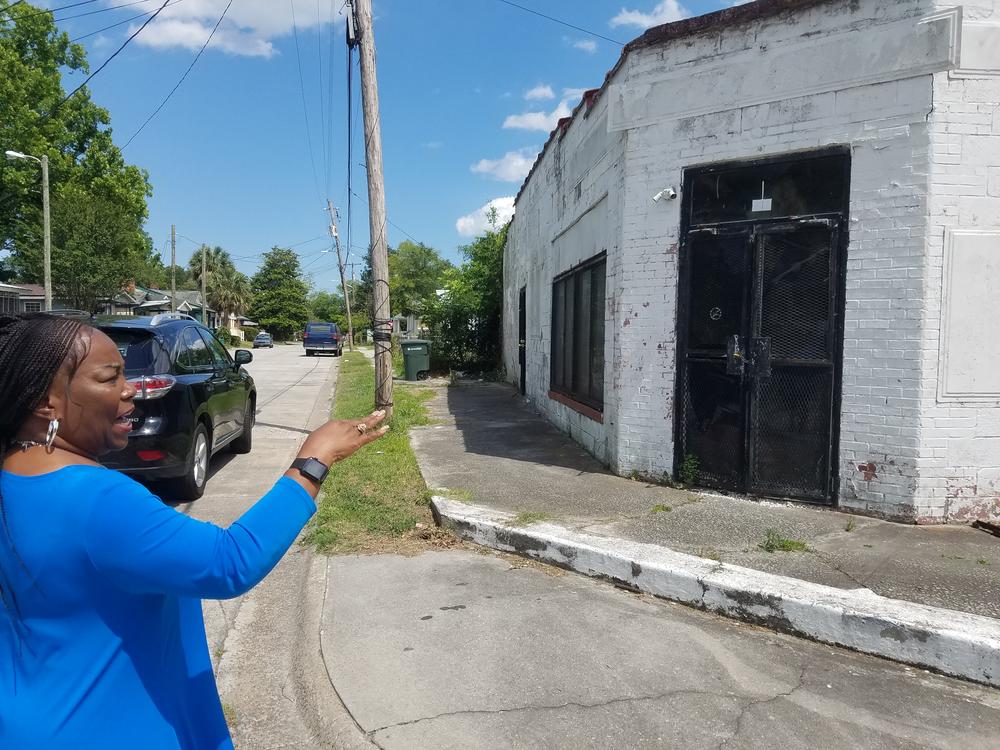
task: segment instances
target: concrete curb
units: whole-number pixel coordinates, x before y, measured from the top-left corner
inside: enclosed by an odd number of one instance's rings
[[[1000,620],[882,597],[867,589],[844,590],[679,553],[665,547],[579,533],[551,523],[537,523],[521,529],[509,526],[512,514],[433,496],[432,503],[436,521],[470,541],[504,551],[517,553],[592,576],[608,579],[646,593],[785,632],[922,667],[1000,688]]]

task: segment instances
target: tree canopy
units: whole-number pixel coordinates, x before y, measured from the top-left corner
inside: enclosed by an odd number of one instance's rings
[[[68,297],[85,310],[95,306],[98,297],[118,291],[117,280],[129,282],[155,270],[153,245],[143,231],[151,189],[146,171],[126,162],[112,140],[109,113],[92,101],[86,86],[67,100],[62,83],[63,73],[83,74],[89,70],[84,49],[57,29],[51,15],[28,3],[10,4],[0,16],[0,143],[7,149],[49,159],[51,206],[53,283],[57,295]],[[42,218],[39,164],[29,160],[0,161],[0,249],[11,253],[5,264],[23,281],[39,281],[42,276]]]
[[[303,279],[298,257],[292,250],[276,247],[264,255],[263,263],[250,282],[254,300],[248,314],[278,340],[288,340],[295,331],[301,330],[309,319],[309,309],[307,305],[308,286]]]
[[[442,289],[442,282],[447,271],[453,267],[450,262],[440,257],[436,250],[423,244],[405,240],[394,249],[389,251],[388,259],[389,271],[390,300],[393,311],[407,315],[420,315],[426,304],[434,298],[438,289]]]
[[[490,216],[491,228],[460,249],[465,259],[461,266],[448,272],[444,280],[445,295],[434,298],[423,313],[425,323],[430,327],[436,356],[453,367],[477,367],[491,369],[499,366],[501,351],[502,302],[503,286],[503,257],[508,225],[498,226],[495,209]]]

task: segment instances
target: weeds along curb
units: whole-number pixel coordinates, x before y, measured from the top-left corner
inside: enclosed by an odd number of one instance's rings
[[[523,527],[510,526],[515,515],[434,496],[432,501],[435,521],[471,541],[499,550],[520,554],[591,576],[607,579],[635,590],[780,631],[917,666],[1000,688],[1000,620],[883,597],[867,589],[844,590],[679,553],[665,547],[579,533],[546,521]]]

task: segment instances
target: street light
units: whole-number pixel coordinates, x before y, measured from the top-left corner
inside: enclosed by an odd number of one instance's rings
[[[48,159],[46,154],[40,158],[12,150],[6,150],[5,155],[8,160],[27,159],[40,163],[42,176],[43,220],[44,242],[43,264],[44,272],[44,310],[49,313],[52,309],[51,255],[50,220]]]

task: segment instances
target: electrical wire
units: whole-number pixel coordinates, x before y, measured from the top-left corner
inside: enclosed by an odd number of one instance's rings
[[[324,184],[327,188],[322,195],[328,196],[329,191],[328,187],[329,183],[330,157],[328,146],[326,110],[324,96],[323,74],[324,70],[323,57],[321,0],[316,0],[317,18],[317,44],[318,66],[318,94],[320,110],[320,123],[319,134],[323,156]]]
[[[151,10],[130,17],[121,21],[116,22],[107,26],[69,40],[72,42],[77,42],[90,37],[131,22],[149,15],[156,11]],[[174,0],[168,3],[167,7],[171,7],[183,1],[184,0]]]
[[[347,260],[350,256],[352,243],[352,197],[353,189],[352,185],[353,111],[353,94],[352,90],[353,74],[353,48],[348,45],[347,50],[347,152],[347,231],[348,247]]]
[[[128,147],[131,143],[142,131],[151,120],[159,113],[182,84],[196,64],[216,33],[227,14],[234,1],[230,0],[229,1],[208,37],[178,81],[166,96],[139,127],[128,139],[121,149],[122,150]]]
[[[130,35],[114,53],[69,94],[65,97],[54,107],[53,111],[57,110],[67,101],[83,88],[95,77],[119,54],[124,50],[126,46],[148,26],[168,4],[170,0],[165,0],[162,4],[134,33]]]
[[[293,25],[293,32],[300,88],[307,135],[307,141],[314,184],[316,195],[318,202],[322,202],[319,187],[319,183],[317,174],[307,106],[301,60],[301,56],[298,38],[297,25],[294,7],[294,0],[289,0],[292,15]]]
[[[327,172],[326,188],[325,192],[328,196],[330,189],[330,182],[333,174],[334,154],[334,85],[335,63],[334,47],[335,17],[335,0],[330,0],[329,41],[328,53],[329,69],[327,78],[328,86],[328,99],[327,112],[329,125],[327,130],[330,161]]]
[[[5,12],[23,3],[25,0],[15,0],[15,2],[9,4],[4,6],[5,7],[0,8],[0,13]],[[85,0],[89,2],[94,0]]]
[[[22,14],[20,18],[26,18],[38,15],[57,12],[66,9],[91,4],[98,0],[81,0],[81,1],[53,8],[39,9]],[[0,9],[0,13],[6,11],[18,5],[23,4],[24,0],[18,0]]]
[[[103,13],[119,9],[151,2],[155,0],[132,0],[132,2],[125,3],[113,6],[110,6],[80,13],[74,15],[64,16],[53,20],[58,23],[64,21]]]
[[[608,37],[593,31],[545,14],[530,8],[520,5],[509,0],[498,0],[499,2],[564,26],[615,44],[619,46],[624,46],[623,42]]]

